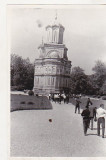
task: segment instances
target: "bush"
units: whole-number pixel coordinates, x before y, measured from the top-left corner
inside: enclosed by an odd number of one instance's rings
[[[34,94],[34,93],[31,89],[28,93],[29,96],[33,96]]]
[[[18,87],[17,85],[17,91],[23,91],[24,90],[24,86],[23,85],[19,85]]]
[[[17,90],[17,86],[11,86],[11,91],[16,91]]]
[[[20,104],[25,104],[25,101],[21,101],[23,102],[20,102]]]
[[[103,95],[102,100],[106,100],[106,96],[104,96]]]
[[[101,98],[100,94],[99,96],[98,94],[98,98]]]
[[[97,98],[97,95],[94,95],[91,97],[96,98]]]
[[[33,105],[35,103],[32,102],[28,102],[29,105]]]
[[[24,86],[23,85],[20,85],[16,86],[11,86],[11,90],[14,91],[23,91],[24,90]]]

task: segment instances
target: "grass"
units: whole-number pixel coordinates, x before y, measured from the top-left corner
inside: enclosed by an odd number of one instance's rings
[[[12,113],[12,111],[23,110],[38,109],[52,109],[52,106],[50,102],[46,96],[38,96],[40,97],[33,96],[23,95],[11,94],[11,109],[10,109]]]
[[[92,106],[97,107],[97,108],[101,105],[99,104],[104,104],[104,108],[106,109],[106,100],[102,100],[102,98],[98,99],[97,98],[93,99],[91,97],[91,100],[93,104]],[[87,103],[87,98],[86,97],[82,97],[80,100],[81,102],[80,106],[82,109],[85,108],[85,107]],[[70,104],[71,102],[74,106],[76,103],[76,102],[74,98],[70,98]]]
[[[104,96],[103,95],[102,100],[106,100],[106,96]]]
[[[11,111],[22,110],[39,109],[52,109],[52,105],[46,96],[41,96],[37,97],[35,96],[21,95],[15,94],[11,94],[11,109],[10,109]],[[98,99],[96,98],[92,99],[91,97],[91,100],[93,104],[93,106],[94,106],[98,108],[102,102],[102,105],[103,103],[106,110],[106,100],[101,99],[103,98]],[[87,102],[87,98],[85,97],[83,97],[80,99],[81,103],[80,105],[82,109],[85,108]],[[74,106],[76,103],[74,98],[70,98],[70,104],[71,102]]]

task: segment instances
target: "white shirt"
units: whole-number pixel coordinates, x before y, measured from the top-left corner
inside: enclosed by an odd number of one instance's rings
[[[101,108],[98,108],[96,112],[97,112],[97,118],[104,117],[106,116],[106,110],[100,107]]]

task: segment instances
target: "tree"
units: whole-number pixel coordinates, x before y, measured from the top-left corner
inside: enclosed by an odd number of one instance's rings
[[[96,86],[100,92],[102,92],[102,88],[105,82],[106,78],[106,64],[99,60],[97,61],[96,62],[96,63],[94,67],[91,69],[94,71],[94,75],[93,80]]]
[[[17,55],[13,54],[11,56],[11,86],[17,86],[19,90],[22,89],[22,90],[25,89],[31,89],[33,88],[34,74],[34,64],[30,63],[30,61],[27,57],[27,59],[23,59],[23,58]]]
[[[75,74],[80,74],[78,75],[84,74],[84,70],[78,66],[79,67],[76,67],[72,68],[72,73]]]
[[[89,94],[89,92],[91,89],[92,88],[88,77],[89,76],[85,75],[84,70],[78,66],[79,67],[74,67],[72,70],[70,81],[70,85],[71,93],[78,94],[82,93],[83,94]]]

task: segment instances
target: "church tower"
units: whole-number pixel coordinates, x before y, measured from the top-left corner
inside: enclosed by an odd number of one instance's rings
[[[42,42],[42,44],[38,47],[39,53],[39,59],[36,59],[35,62],[34,84],[34,93],[37,94],[43,94],[68,92],[69,91],[70,77],[71,65],[71,61],[68,60],[67,53],[68,50],[63,42],[63,36],[65,28],[61,25],[62,24],[57,23],[57,16],[53,25],[49,25],[46,27],[47,37],[46,43]]]

